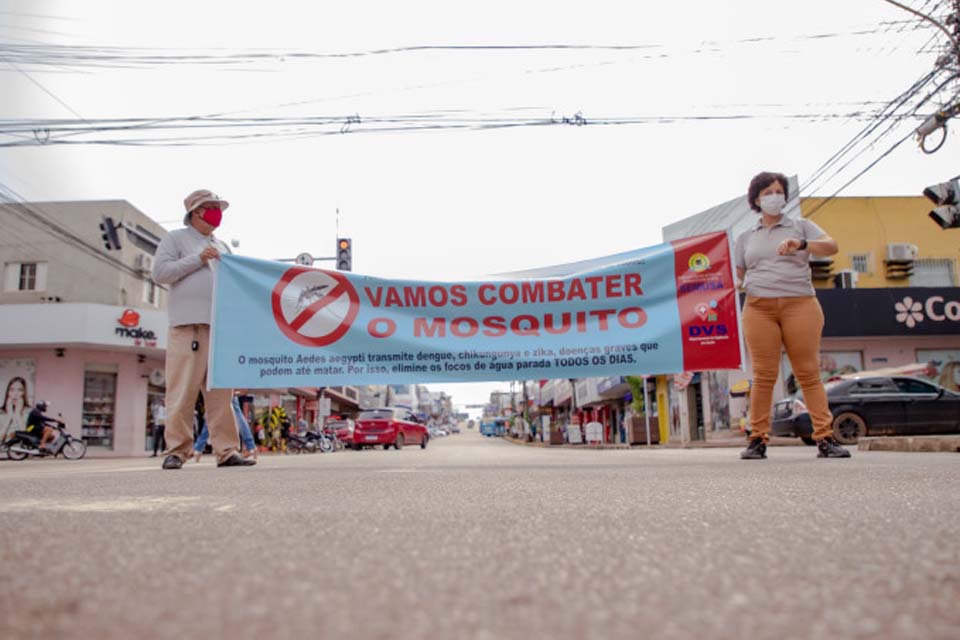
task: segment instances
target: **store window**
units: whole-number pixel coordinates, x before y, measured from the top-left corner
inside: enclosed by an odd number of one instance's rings
[[[916,350],[917,362],[926,363],[930,366],[923,376],[951,391],[960,392],[960,349],[934,349],[932,350]]]
[[[93,370],[85,371],[84,382],[83,410],[82,423],[82,439],[90,446],[113,448],[113,443],[115,420],[117,374],[112,372]]]

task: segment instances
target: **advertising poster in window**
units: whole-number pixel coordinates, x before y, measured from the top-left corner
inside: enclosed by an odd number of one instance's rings
[[[6,439],[7,435],[13,431],[25,429],[26,420],[34,399],[35,371],[35,361],[31,359],[11,359],[0,358],[0,389],[4,389],[3,404],[0,408],[0,437]]]
[[[954,392],[960,392],[960,349],[949,349],[947,350],[917,350],[917,356],[918,362],[930,364],[933,374],[928,379]]]
[[[846,374],[858,372],[864,370],[862,351],[833,351],[820,353],[820,365],[821,381],[827,382]],[[793,374],[792,367],[788,357],[784,355],[782,359],[782,378],[785,382],[786,393],[791,395],[799,392],[799,386]]]

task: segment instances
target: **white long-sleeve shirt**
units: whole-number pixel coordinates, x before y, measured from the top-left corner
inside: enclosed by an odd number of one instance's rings
[[[170,327],[192,324],[210,324],[213,287],[213,275],[210,263],[204,264],[199,255],[207,246],[214,246],[223,254],[230,254],[229,248],[212,235],[204,236],[191,225],[171,232],[162,240],[155,255],[153,273],[153,278],[156,282],[170,286],[168,313]]]

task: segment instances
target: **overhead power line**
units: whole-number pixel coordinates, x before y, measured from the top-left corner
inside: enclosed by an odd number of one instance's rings
[[[71,230],[53,220],[34,205],[28,202],[19,194],[7,185],[0,183],[0,203],[5,211],[9,212],[24,222],[78,249],[107,264],[137,277],[142,277],[141,273],[121,260],[105,253],[95,246],[86,241]],[[161,289],[165,287],[158,285]]]
[[[923,13],[922,12],[901,3],[896,0],[884,0],[888,3],[907,11],[932,24],[939,29],[946,35],[952,46],[954,51],[960,51],[960,46],[952,33],[942,24],[930,16]]]
[[[844,112],[778,113],[668,114],[619,116],[564,113],[543,109],[540,116],[488,115],[480,113],[447,114],[440,112],[415,114],[379,115],[348,114],[332,116],[253,118],[187,117],[179,120],[169,119],[161,123],[148,119],[94,120],[87,122],[68,120],[0,120],[0,134],[16,138],[0,143],[0,147],[59,145],[179,145],[183,144],[206,145],[253,139],[269,140],[282,138],[451,129],[480,130],[496,128],[538,127],[555,126],[600,127],[705,122],[726,122],[762,120],[787,122],[872,119],[873,115],[868,109]],[[894,118],[909,118],[914,116],[898,115]]]
[[[841,193],[873,168],[914,135],[912,130],[898,140],[864,168],[857,173],[829,196],[819,203],[814,209],[806,214],[810,216],[834,199]],[[915,113],[930,100],[934,97],[948,84],[957,78],[958,74],[954,73],[936,87],[912,109]],[[891,126],[870,144],[870,149],[894,128]],[[835,172],[834,176],[844,169],[848,164]]]
[[[657,51],[657,57],[669,56],[671,51],[688,51],[694,53],[712,53],[723,47],[742,45],[752,46],[789,42],[825,41],[884,34],[892,25],[917,27],[919,20],[890,21],[851,30],[781,36],[757,36],[725,41],[712,41],[686,47],[678,47],[656,42],[646,43],[562,43],[464,44],[419,44],[338,52],[328,52],[300,49],[258,48],[196,48],[188,49],[40,44],[34,45],[16,45],[0,42],[0,53],[20,64],[39,66],[53,64],[81,67],[158,67],[166,65],[221,65],[350,59],[418,53],[463,53],[474,52],[497,53],[522,52],[618,52]]]

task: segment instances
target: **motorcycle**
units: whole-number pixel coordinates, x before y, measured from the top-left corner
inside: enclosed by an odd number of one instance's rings
[[[294,453],[298,454],[302,452],[315,453],[318,447],[316,442],[309,437],[309,431],[307,437],[294,433],[290,433],[287,438],[287,446],[286,448],[288,453]]]
[[[305,435],[308,440],[314,442],[317,449],[325,453],[332,452],[335,448],[335,441],[323,432],[307,431]]]
[[[23,460],[29,457],[56,457],[60,455],[69,460],[75,460],[83,458],[86,452],[86,443],[79,439],[75,438],[66,429],[65,423],[58,419],[53,428],[58,431],[57,438],[44,449],[40,449],[40,439],[25,431],[17,431],[0,445],[0,449],[12,460]]]

